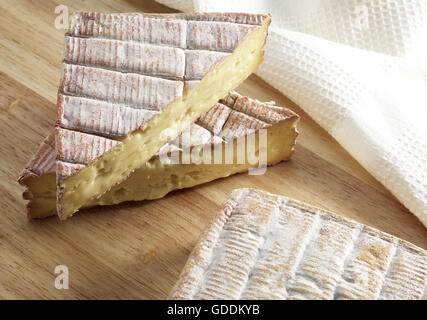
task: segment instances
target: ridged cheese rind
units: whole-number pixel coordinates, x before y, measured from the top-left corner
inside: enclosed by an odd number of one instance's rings
[[[170,295],[171,299],[424,299],[427,285],[427,252],[407,242],[372,228],[289,198],[254,189],[238,189],[233,191],[229,199],[216,214],[196,245]]]
[[[52,131],[41,144],[39,148],[31,159],[26,166],[18,179],[20,183],[27,178],[31,176],[41,176],[46,174],[55,173],[55,157],[56,159],[55,150],[55,135]]]
[[[123,104],[113,103],[71,96],[60,95],[58,101],[58,108],[57,117],[61,123],[61,127],[67,129],[72,129],[83,132],[90,133],[94,132],[102,136],[117,138],[121,138],[127,135],[131,131],[136,130],[155,116],[159,111],[134,108],[130,108]]]
[[[55,145],[56,143],[56,153],[58,161],[67,162],[84,165],[92,162],[106,152],[121,144],[119,141],[103,137],[65,129],[57,128],[55,136],[56,138]],[[95,148],[91,146],[96,146]]]
[[[98,38],[86,38],[65,36],[65,55],[64,60],[69,63],[84,65],[89,65],[97,67],[136,73],[147,74],[170,78],[183,78],[185,74],[185,52],[178,48],[154,45],[145,43],[114,40],[108,41]]]
[[[182,81],[178,81],[133,73],[127,73],[97,68],[90,66],[85,66],[63,63],[63,79],[60,89],[60,96],[71,96],[98,101],[103,101],[120,104],[130,108],[152,110],[160,111],[173,101],[182,96],[184,85]],[[97,120],[94,115],[90,118]],[[59,118],[58,125],[62,124]]]

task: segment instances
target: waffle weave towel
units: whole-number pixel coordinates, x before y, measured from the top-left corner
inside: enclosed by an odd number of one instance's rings
[[[272,13],[273,22],[267,44],[264,62],[256,73],[266,81],[291,99],[300,106],[325,129],[363,166],[427,226],[427,0],[305,0],[156,0],[170,7],[184,11],[214,12],[219,11],[261,13]]]

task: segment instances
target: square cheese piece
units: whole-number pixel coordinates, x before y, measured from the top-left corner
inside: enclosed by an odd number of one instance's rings
[[[194,248],[177,282],[170,295],[170,299],[354,299],[427,299],[427,252],[407,242],[385,233],[307,204],[285,197],[254,189],[238,189],[233,191],[227,202],[220,208]]]

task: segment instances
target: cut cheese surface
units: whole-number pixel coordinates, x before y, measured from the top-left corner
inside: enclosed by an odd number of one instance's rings
[[[299,117],[288,109],[261,102],[232,92],[218,102],[177,138],[163,146],[157,154],[130,175],[128,179],[115,186],[100,198],[89,201],[84,207],[116,204],[126,201],[135,201],[161,198],[172,190],[191,187],[260,166],[260,156],[255,163],[249,163],[247,156],[241,164],[237,162],[238,145],[248,141],[253,136],[256,143],[254,154],[259,153],[260,129],[265,129],[267,164],[272,165],[290,158],[293,153],[297,132],[296,127]],[[28,200],[28,216],[32,218],[42,218],[56,214],[55,151],[54,135],[52,133],[42,144],[21,175],[20,183],[26,187],[24,198]],[[63,141],[68,147],[58,146],[58,152],[61,159],[68,159],[72,156],[78,160],[79,164],[68,162],[59,162],[64,166],[63,171],[67,170],[72,174],[73,170],[78,171],[97,156],[83,153],[73,153],[73,146],[85,142],[76,140],[74,131],[64,130],[59,133],[64,135]],[[224,156],[231,145],[232,163],[214,163],[214,158],[208,163],[196,162],[193,155],[206,148],[213,152],[219,147]],[[99,149],[107,149],[118,143],[115,139],[100,138]],[[176,151],[179,163],[164,161],[161,156],[171,156]],[[249,154],[249,147],[243,151]],[[187,156],[190,161],[183,163]]]
[[[71,17],[71,26],[65,36],[65,55],[62,68],[63,74],[58,96],[58,111],[55,139],[57,150],[56,176],[57,182],[57,213],[62,220],[70,217],[86,203],[101,196],[115,185],[127,178],[132,171],[142,166],[166,143],[174,138],[232,89],[236,87],[255,70],[261,62],[270,19],[269,15],[229,14],[122,14],[76,13]]]
[[[216,214],[210,224],[202,234],[170,295],[171,299],[425,299],[427,287],[427,252],[409,243],[385,233],[289,198],[253,189],[238,189],[233,191],[229,199]]]

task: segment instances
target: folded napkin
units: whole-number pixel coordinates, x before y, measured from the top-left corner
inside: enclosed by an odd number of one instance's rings
[[[363,166],[401,201],[427,228],[427,0],[258,0],[156,0],[168,6],[182,11],[272,13],[273,21],[266,47],[264,62],[256,73],[266,81],[300,106],[325,129]]]

